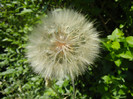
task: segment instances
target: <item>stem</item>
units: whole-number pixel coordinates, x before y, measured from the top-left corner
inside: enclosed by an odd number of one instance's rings
[[[105,29],[108,34],[109,32],[109,31],[103,18],[100,14],[99,17],[101,20]]]
[[[70,78],[72,78],[72,82],[73,90],[73,99],[75,99],[75,86],[73,77]]]
[[[59,98],[60,99],[61,99],[61,96],[57,90],[53,87],[53,83],[52,83],[51,79],[46,78],[45,81],[46,79],[46,84],[45,82],[46,86],[47,87],[48,87],[52,89],[57,95]]]
[[[60,99],[61,99],[61,96],[55,88],[51,86],[50,88],[56,93],[59,98]]]

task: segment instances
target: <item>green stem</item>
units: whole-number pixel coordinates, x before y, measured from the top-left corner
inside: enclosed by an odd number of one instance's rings
[[[57,95],[59,98],[60,99],[61,99],[61,96],[57,90],[53,87],[53,83],[52,83],[51,79],[47,78],[45,79],[46,81],[45,85],[46,83],[46,87],[48,87],[52,89]]]
[[[61,95],[59,93],[55,88],[51,86],[50,88],[56,93],[59,98],[60,99],[61,99]]]

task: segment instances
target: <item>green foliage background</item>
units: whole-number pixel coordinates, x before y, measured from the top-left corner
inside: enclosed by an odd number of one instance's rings
[[[50,89],[46,88],[44,79],[38,75],[33,73],[32,69],[30,68],[26,58],[25,57],[25,49],[26,43],[28,39],[27,35],[32,31],[33,26],[38,23],[41,16],[45,16],[48,10],[55,8],[71,8],[80,11],[85,15],[87,15],[88,19],[96,20],[96,26],[98,31],[102,31],[101,34],[101,55],[100,53],[101,58],[97,60],[95,64],[92,68],[88,68],[88,72],[86,72],[83,76],[79,77],[75,80],[76,92],[76,99],[129,99],[133,98],[133,35],[132,37],[133,31],[133,0],[1,0],[0,3],[0,93],[1,99],[58,99],[57,95]],[[63,81],[56,81],[54,85],[58,92],[68,99],[72,99],[71,95],[73,91],[73,87],[69,78]]]

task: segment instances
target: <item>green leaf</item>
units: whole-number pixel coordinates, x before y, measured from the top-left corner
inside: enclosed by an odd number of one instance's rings
[[[109,50],[110,52],[111,42],[110,41],[106,42],[107,41],[102,41],[100,42],[104,45],[105,49],[106,47],[108,51]]]
[[[133,47],[133,36],[128,36],[130,37],[126,37],[126,40],[130,47]]]
[[[105,91],[108,91],[108,87],[106,86],[104,86]]]
[[[22,15],[27,13],[31,13],[33,11],[30,9],[24,9],[24,10],[17,14],[15,15]]]
[[[121,89],[117,92],[121,95],[124,95],[126,93]]]
[[[34,76],[36,77],[32,77],[31,80],[34,81],[34,82],[39,80],[39,76]]]
[[[106,75],[101,78],[103,79],[105,83],[110,84],[108,83],[113,83],[111,82],[111,78],[108,76]]]
[[[121,57],[126,59],[133,60],[133,56],[131,52],[129,51],[125,51],[127,52],[124,52],[118,55]]]
[[[130,92],[131,96],[133,96],[133,91]]]
[[[0,73],[0,77],[1,76],[13,73],[15,72],[15,69],[10,69],[4,72]]]
[[[120,29],[116,28],[112,33],[112,35],[110,35],[109,34],[108,39],[113,40],[115,40],[122,37],[124,34]]]
[[[125,26],[122,24],[121,23],[119,27],[122,28]]]
[[[133,6],[132,4],[130,11],[133,11]]]
[[[114,61],[117,67],[118,65],[118,68],[121,64],[121,60],[119,59],[115,61]]]
[[[116,42],[113,42],[111,47],[114,49],[118,50],[119,48],[120,50],[120,46],[119,42],[115,41]]]

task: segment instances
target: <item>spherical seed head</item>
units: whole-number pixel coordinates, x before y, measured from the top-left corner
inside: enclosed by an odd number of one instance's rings
[[[83,74],[87,69],[87,66],[93,64],[94,60],[98,55],[99,51],[99,42],[98,33],[94,27],[93,28],[93,23],[89,21],[81,14],[73,10],[66,9],[58,10],[57,9],[53,11],[47,15],[49,16],[42,19],[42,24],[33,29],[32,33],[29,36],[29,41],[27,45],[27,56],[29,61],[35,72],[41,74],[43,77],[53,79],[59,79],[64,78],[68,75],[74,78],[79,75]],[[84,64],[89,64],[87,65]]]

